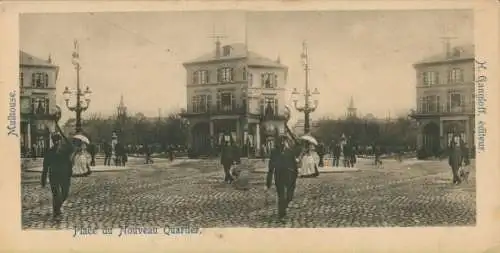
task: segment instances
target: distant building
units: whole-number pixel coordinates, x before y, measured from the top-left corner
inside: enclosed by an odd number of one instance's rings
[[[417,75],[416,89],[417,93],[417,109],[412,115],[417,121],[419,125],[419,134],[417,140],[417,148],[432,152],[446,147],[454,133],[461,135],[470,148],[474,146],[475,115],[474,78],[474,61],[475,57],[473,44],[468,46],[456,47],[451,49],[448,45],[445,53],[433,56],[414,64]]]
[[[351,96],[348,107],[347,108],[346,114],[346,118],[351,119],[357,118],[357,109],[354,105],[354,101],[352,96]]]
[[[278,60],[272,60],[248,50],[245,44],[235,44],[222,46],[218,40],[214,51],[198,58],[183,64],[187,73],[187,110],[181,115],[189,121],[189,145],[195,152],[200,153],[208,152],[212,146],[219,144],[229,137],[240,147],[249,147],[251,151],[259,152],[262,143],[266,142],[264,134],[273,129],[264,129],[260,124],[261,117],[265,111],[272,113],[276,128],[280,131],[284,131],[284,117],[285,109],[284,102],[288,68]]]
[[[58,75],[59,67],[53,64],[50,55],[46,61],[36,57],[22,51],[20,51],[19,60],[20,58],[19,75],[20,97],[21,116],[20,129],[21,136],[20,141],[21,149],[25,152],[32,151],[33,146],[36,145],[36,154],[40,156],[51,146],[51,141],[50,134],[55,131],[55,123],[53,114],[56,103],[56,83]]]

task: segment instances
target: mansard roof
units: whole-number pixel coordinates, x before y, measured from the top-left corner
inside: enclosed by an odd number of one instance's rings
[[[48,61],[50,60],[44,60],[40,58],[34,56],[23,51],[20,51],[19,57],[20,65],[23,66],[32,66],[41,67],[58,68],[58,66]]]
[[[205,63],[213,62],[218,61],[223,61],[241,59],[246,59],[247,64],[248,66],[265,67],[270,67],[281,68],[285,69],[289,67],[278,62],[279,61],[272,60],[259,54],[252,51],[248,51],[246,45],[242,43],[236,43],[228,45],[221,46],[221,51],[223,51],[223,48],[229,46],[231,49],[231,53],[226,56],[221,53],[220,57],[216,57],[216,50],[214,50],[190,61],[184,63],[183,66],[189,65]]]

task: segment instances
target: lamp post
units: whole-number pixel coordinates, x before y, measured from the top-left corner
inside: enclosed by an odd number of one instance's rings
[[[91,92],[89,86],[86,87],[85,91],[82,91],[80,84],[80,72],[81,68],[79,60],[79,48],[78,41],[75,40],[74,45],[74,51],[72,55],[73,59],[72,62],[75,68],[77,75],[76,85],[77,84],[76,90],[70,90],[66,86],[63,94],[67,108],[71,111],[76,113],[76,123],[75,127],[76,133],[82,132],[81,114],[88,109],[90,102],[90,98]],[[71,106],[69,102],[71,95],[76,95],[75,105]]]
[[[312,93],[309,87],[309,69],[308,54],[306,42],[303,42],[303,52],[301,56],[303,63],[305,74],[305,89],[303,93],[299,93],[295,87],[292,93],[293,99],[295,109],[300,112],[304,112],[304,121],[305,119],[304,128],[304,133],[308,133],[310,130],[310,114],[315,111],[318,106],[318,100],[311,101],[312,97],[320,94],[316,87]],[[299,95],[304,95],[304,102],[303,106],[298,106],[298,99]]]

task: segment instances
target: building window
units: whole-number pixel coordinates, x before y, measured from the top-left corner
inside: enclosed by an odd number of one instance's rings
[[[235,98],[232,92],[218,92],[217,97],[217,107],[218,111],[227,112],[232,110],[234,105],[235,105]]]
[[[452,92],[454,91],[450,92],[449,91],[448,104],[447,106],[448,112],[462,112],[465,105],[465,98],[463,94],[456,92]]]
[[[24,73],[22,72],[20,72],[20,87],[23,87],[24,85]]]
[[[250,87],[253,86],[253,74],[252,73],[248,73],[248,84]]]
[[[261,74],[262,87],[267,88],[276,88],[277,86],[277,75],[274,73],[265,73]]]
[[[209,95],[197,95],[193,97],[192,102],[193,112],[196,113],[204,113],[208,111],[210,107],[211,103],[211,96]]]
[[[246,68],[243,68],[242,78],[244,82],[245,81],[247,80],[248,74]]]
[[[261,115],[266,115],[266,111],[267,112],[271,113],[271,115],[276,115],[279,111],[278,104],[278,100],[273,97],[266,97],[260,100],[260,109]]]
[[[31,101],[31,111],[36,114],[48,114],[49,112],[49,99],[47,98],[32,98]]]
[[[32,74],[32,86],[36,88],[47,88],[48,86],[48,74],[46,73],[37,72]]]
[[[207,84],[209,81],[208,71],[206,70],[202,70],[198,71],[195,71],[193,74],[193,84]]]
[[[440,96],[432,95],[431,96],[427,96],[420,98],[420,100],[419,111],[423,113],[432,113],[441,112],[442,110],[441,102],[440,100]]]
[[[448,83],[452,84],[456,83],[463,82],[463,70],[458,68],[454,68],[449,72]]]
[[[224,46],[223,49],[223,56],[230,56],[232,48],[231,46]]]
[[[423,75],[423,84],[426,86],[430,86],[438,84],[438,73],[436,72],[424,72]]]
[[[218,81],[221,83],[228,83],[233,81],[233,70],[232,68],[224,67],[226,68],[222,68],[218,69]]]

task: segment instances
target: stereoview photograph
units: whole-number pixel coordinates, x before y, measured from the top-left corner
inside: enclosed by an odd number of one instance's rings
[[[476,222],[474,40],[473,12],[469,10],[372,10],[364,11],[200,11],[20,14],[19,78],[21,113],[20,123],[22,228],[66,230],[100,228],[142,228],[142,233],[155,233],[154,228],[176,227],[197,228],[245,227],[258,228],[293,227],[397,227],[474,226]]]

